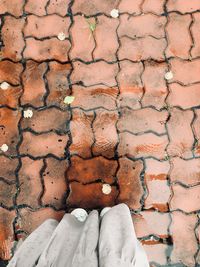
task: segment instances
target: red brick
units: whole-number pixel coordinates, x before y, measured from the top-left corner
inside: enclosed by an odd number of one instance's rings
[[[169,236],[168,229],[169,226],[171,221],[170,222],[170,217],[168,213],[164,213],[148,211],[145,211],[138,214],[134,214],[132,215],[133,219],[134,227],[138,238],[143,238],[152,235],[156,236],[160,238],[166,238]]]
[[[133,161],[127,158],[124,157],[119,159],[119,165],[120,167],[117,173],[117,179],[119,186],[119,193],[120,191],[117,201],[119,203],[126,203],[131,209],[136,210],[141,208],[141,202],[144,192],[140,178],[140,175],[143,169],[143,165],[142,161]]]
[[[89,23],[95,23],[95,20],[92,18],[87,20],[87,19],[82,16],[75,16],[74,18],[74,22],[70,30],[72,38],[72,47],[70,53],[70,58],[73,59],[79,58],[85,61],[92,61],[92,53],[95,47],[95,43],[92,31],[91,32]]]
[[[118,55],[120,60],[124,59],[128,59],[134,61],[148,60],[151,59],[159,61],[163,61],[164,59],[164,53],[166,45],[166,40],[164,39],[156,39],[150,36],[148,36],[144,38],[135,39],[131,39],[127,37],[122,37],[121,40],[121,44]]]
[[[167,251],[168,251],[170,247],[168,245],[164,244],[157,244],[153,245],[144,245],[144,248],[146,252],[148,259],[150,263],[153,262],[158,264],[167,266]],[[151,266],[153,267],[157,265],[152,264]]]
[[[4,207],[11,208],[12,208],[14,204],[13,201],[14,197],[16,193],[16,185],[14,184],[9,184],[1,180],[0,181],[0,204],[4,206]]]
[[[164,8],[165,0],[146,0],[143,2],[142,9],[144,13],[153,13],[159,15],[163,13],[164,13]]]
[[[183,84],[184,85],[200,82],[200,70],[199,72],[200,64],[200,60],[198,59],[191,61],[186,61],[179,59],[173,59],[169,62],[171,63],[172,71],[174,77],[172,81],[177,81]]]
[[[120,17],[120,24],[118,30],[118,34],[120,37],[123,36],[127,36],[131,38],[143,37],[148,36],[152,36],[156,38],[161,38],[165,37],[165,32],[164,27],[166,23],[166,18],[164,17],[159,17],[155,15],[151,14],[145,14],[142,16],[138,16],[134,17],[134,16],[131,17],[127,14],[125,14]]]
[[[194,45],[191,51],[191,54],[193,58],[199,57],[200,55],[200,34],[199,30],[200,26],[200,13],[195,13],[191,16],[193,16],[193,19],[194,23],[192,24],[191,31],[194,41]]]
[[[195,136],[198,141],[196,145],[196,149],[195,153],[197,156],[200,155],[200,140],[199,142],[200,138],[200,112],[199,110],[195,110],[195,112],[197,116],[195,120],[193,125]]]
[[[118,88],[116,87],[108,87],[104,85],[85,87],[77,85],[74,85],[72,89],[73,93],[73,95],[75,98],[71,105],[71,107],[79,107],[84,109],[84,110],[97,108],[102,107],[106,109],[111,110],[116,109],[116,101],[118,92]]]
[[[93,111],[85,112],[79,109],[74,109],[72,115],[72,119],[70,122],[70,130],[72,137],[72,143],[69,148],[70,153],[73,154],[77,154],[81,156],[82,157],[91,157],[91,149],[93,142],[94,144],[94,139],[92,127],[92,122],[94,118],[94,114]]]
[[[0,131],[0,145],[1,147],[4,143],[5,144],[8,146],[8,151],[3,153],[9,155],[16,155],[16,147],[19,141],[18,125],[20,118],[20,112],[11,110],[12,109],[4,108],[0,108],[0,116],[1,120]]]
[[[48,105],[56,105],[60,106],[64,99],[69,93],[69,85],[68,76],[70,73],[71,69],[71,65],[69,64],[61,64],[57,62],[49,62],[49,70],[47,73],[46,77],[48,82],[49,92],[47,97],[47,101]]]
[[[171,111],[171,116],[167,124],[170,142],[168,147],[167,150],[169,155],[172,156],[177,156],[185,158],[189,158],[192,157],[192,152],[191,150],[194,142],[194,138],[192,130],[191,125],[193,118],[193,112],[188,110],[189,111],[182,111],[178,109],[174,108]]]
[[[118,100],[118,106],[120,107],[127,106],[131,108],[136,108],[134,109],[140,108],[140,102],[139,102],[143,94],[143,87],[141,79],[142,74],[143,70],[143,66],[142,63],[134,63],[130,61],[126,60],[120,62],[120,70],[118,74],[117,79],[119,85],[120,93]]]
[[[17,204],[20,205],[26,204],[32,208],[37,208],[40,206],[39,202],[42,191],[43,190],[40,175],[40,173],[43,167],[43,160],[33,160],[27,157],[21,159],[22,163],[22,165],[19,172],[19,178],[20,190],[19,194],[17,198]]]
[[[55,15],[50,15],[42,17],[34,16],[36,15],[31,15],[27,17],[27,22],[24,31],[25,38],[26,37],[30,36],[38,38],[53,37],[57,37],[59,33],[63,32],[66,36],[67,37],[69,37],[69,33],[68,31],[70,24],[70,20],[67,16],[67,18],[61,18],[60,16],[53,14]]]
[[[105,13],[108,15],[110,15],[110,11],[115,8],[117,8],[117,5],[119,1],[113,0],[108,1],[106,0],[101,0],[100,2],[97,0],[77,0],[79,1],[75,1],[72,7],[72,10],[74,14],[78,13],[82,13],[86,15],[90,16],[94,15],[98,13]]]
[[[93,128],[95,140],[94,146],[93,144],[92,149],[94,155],[101,155],[105,157],[110,158],[114,157],[115,152],[115,148],[117,144],[118,140],[117,130],[116,127],[116,123],[118,119],[118,112],[116,111],[109,111],[102,109],[100,109],[96,111],[96,115],[95,119],[93,123]]]
[[[164,78],[165,74],[167,71],[167,66],[164,62],[159,64],[150,62],[151,63],[145,63],[145,69],[142,78],[144,85],[144,90],[145,92],[142,101],[143,106],[153,106],[157,108],[157,109],[161,109],[165,104],[165,99],[168,93],[166,82]]]
[[[22,87],[20,86],[15,87],[13,86],[8,86],[10,87],[6,90],[1,90],[0,88],[0,105],[6,105],[11,108],[17,108],[18,106],[18,102],[20,97],[22,93]]]
[[[141,133],[148,131],[153,131],[158,133],[159,134],[166,133],[165,124],[168,116],[168,112],[164,111],[160,112],[154,109],[150,108],[146,108],[138,110],[132,110],[128,108],[123,108],[122,110],[121,108],[121,113],[120,118],[117,124],[118,128],[120,132],[128,131],[134,133],[134,134]]]
[[[71,192],[67,200],[67,205],[71,207],[86,208],[91,209],[103,207],[114,206],[115,204],[115,200],[118,194],[118,192],[115,186],[112,186],[112,190],[110,194],[107,195],[102,193],[102,183],[95,183],[84,185],[77,182],[72,182],[70,185]]]
[[[36,132],[54,131],[65,132],[67,131],[67,123],[69,122],[70,118],[70,112],[68,111],[62,111],[56,108],[47,108],[49,109],[41,110],[34,110],[33,113],[33,117],[31,118],[24,118],[21,122],[21,126],[23,129],[27,129],[27,128],[31,129]]]
[[[22,72],[23,68],[21,64],[19,63],[14,63],[6,60],[4,61],[0,61],[0,82],[4,82],[5,81],[12,84],[13,85],[19,85],[20,83],[20,76]]]
[[[19,211],[20,216],[19,217],[17,221],[19,228],[20,229],[28,233],[29,234],[35,230],[38,227],[46,220],[51,218],[52,219],[61,220],[64,214],[64,211],[56,211],[51,208],[42,208],[36,211],[33,211],[28,208],[24,208]]]
[[[171,161],[172,169],[170,173],[170,178],[171,182],[179,182],[185,185],[189,186],[193,186],[196,184],[200,183],[200,159],[185,160],[178,158],[173,158]]]
[[[167,145],[168,141],[167,136],[157,136],[151,133],[140,135],[134,135],[124,132],[126,133],[122,133],[118,136],[120,137],[120,142],[118,148],[119,155],[125,155],[132,156],[137,158],[142,157],[147,157],[151,156],[155,157],[159,159],[163,159],[165,155],[165,149]]]
[[[109,183],[113,183],[115,180],[115,175],[117,168],[118,165],[116,160],[109,160],[102,157],[94,157],[91,159],[83,159],[77,156],[72,156],[71,159],[71,166],[70,166],[68,171],[67,172],[67,176],[69,181],[77,181],[83,184],[85,184],[97,181],[97,180],[101,180],[102,182]]]
[[[199,106],[200,92],[200,85],[198,84],[196,84],[188,86],[181,86],[181,85],[177,83],[173,83],[169,85],[170,93],[167,99],[167,103],[171,106],[176,106],[180,107],[184,109],[193,108],[191,107]]]
[[[15,239],[14,235],[13,226],[13,222],[16,216],[15,211],[9,211],[1,207],[0,208],[0,230],[1,228],[0,237],[0,258],[4,260],[8,260],[10,259],[12,254],[11,251],[12,248],[14,244],[14,239]]]
[[[191,21],[191,16],[189,15],[182,15],[174,13],[170,14],[169,15],[169,21],[166,28],[167,32],[168,40],[169,45],[168,46],[166,52],[167,57],[179,57],[184,59],[188,59],[189,57],[189,52],[192,45],[192,40],[191,35],[189,29]]]
[[[97,22],[97,26],[95,31],[95,35],[96,47],[94,51],[94,59],[100,59],[102,58],[107,61],[115,61],[116,59],[116,55],[119,45],[117,37],[117,31],[116,33],[119,23],[119,21],[113,18],[109,18],[105,16],[99,16]]]
[[[127,0],[124,0],[120,1],[120,2],[118,7],[121,13],[124,12],[131,14],[141,14],[141,8],[143,1],[144,0],[137,0],[131,1]]]
[[[153,159],[146,159],[145,162],[146,169],[145,172],[145,179],[146,181],[161,180],[166,180],[170,169],[170,165],[168,161],[161,161],[163,162]]]
[[[45,73],[47,70],[47,65],[46,63],[42,63],[40,64],[31,60],[29,60],[28,62],[27,60],[26,68],[23,74],[22,78],[24,91],[22,96],[21,99],[21,105],[30,104],[36,107],[39,107],[44,105],[44,101],[43,99],[46,93],[45,81],[44,81],[43,77]]]
[[[22,33],[23,28],[25,23],[25,19],[17,19],[13,17],[10,16],[6,16],[4,22],[1,33],[2,35],[2,40],[4,45],[2,49],[3,57],[8,58],[14,61],[18,61],[21,60],[22,56],[22,52],[24,48],[25,44]]]
[[[41,199],[43,205],[51,205],[56,208],[59,209],[63,208],[65,204],[65,198],[68,187],[65,175],[68,168],[68,162],[66,161],[60,161],[53,158],[47,158],[46,161],[46,168],[42,176],[44,181],[44,193]]]
[[[26,3],[25,8],[25,12],[33,14],[40,16],[42,16],[46,15],[46,11],[45,8],[47,4],[50,1],[46,0],[28,0]]]
[[[112,87],[112,86],[116,86],[116,82],[115,77],[117,75],[118,71],[118,66],[115,62],[115,64],[109,64],[105,62],[101,61],[99,62],[95,62],[90,64],[86,64],[81,62],[75,62],[73,63],[74,67],[74,69],[70,78],[71,78],[72,83],[76,83],[81,82],[86,86],[89,86],[103,84]],[[100,70],[102,71],[100,73],[99,69]]]
[[[54,38],[43,40],[37,40],[33,38],[28,38],[26,41],[26,49],[25,49],[23,54],[25,59],[32,59],[38,61],[50,60],[51,59],[58,60],[62,62],[68,61],[68,52],[70,48],[70,44],[69,40],[67,40],[61,41],[56,38]]]
[[[66,146],[68,141],[68,136],[66,135],[61,135],[61,136],[54,133],[50,133],[38,135],[35,135],[30,132],[24,132],[23,137],[23,141],[20,147],[20,152],[21,154],[30,155],[34,157],[39,157],[46,156],[50,154],[52,154],[58,157],[64,157],[65,149]]]
[[[183,13],[193,12],[199,10],[200,8],[200,2],[197,0],[189,1],[191,0],[169,0],[167,4],[167,7],[168,11],[177,11]]]
[[[172,186],[173,194],[173,196],[170,203],[171,210],[175,210],[179,209],[187,213],[192,212],[198,211],[200,208],[200,204],[199,200],[200,196],[200,185],[189,188],[186,188],[180,185],[177,184]]]
[[[19,164],[18,159],[14,159],[8,158],[2,155],[0,158],[0,177],[4,179],[9,182],[14,182],[16,181],[15,172],[17,170],[18,164]]]
[[[8,13],[11,14],[16,17],[21,16],[23,14],[23,10],[24,0],[8,0],[10,1],[5,0],[1,0],[0,3],[0,14]]]
[[[47,8],[47,12],[48,14],[52,14],[55,13],[61,15],[59,16],[64,16],[68,13],[68,9],[70,2],[70,0],[50,0],[48,3]]]
[[[187,215],[181,212],[177,211],[172,213],[172,223],[170,227],[170,231],[172,235],[173,241],[173,249],[171,255],[172,264],[173,263],[179,264],[183,264],[186,266],[191,267],[195,266],[195,257],[194,257],[196,253],[198,248],[197,241],[195,235],[195,227],[198,221],[197,216],[195,215]]]

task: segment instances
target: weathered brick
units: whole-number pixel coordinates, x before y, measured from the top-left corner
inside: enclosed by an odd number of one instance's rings
[[[16,193],[16,185],[14,184],[8,184],[7,182],[0,180],[0,205],[3,205],[4,207],[11,208],[14,206],[13,199],[14,201],[14,197]]]
[[[50,1],[46,0],[28,0],[25,5],[25,12],[33,14],[40,16],[42,16],[46,15],[46,8],[45,10],[47,3]]]
[[[197,141],[195,153],[197,156],[200,155],[200,140],[199,142],[200,138],[200,112],[199,110],[195,110],[195,112],[197,116],[195,120],[193,125],[195,136],[198,141]]]
[[[124,0],[120,1],[120,2],[118,7],[121,13],[124,12],[131,14],[140,14],[141,12],[141,8],[143,1],[144,0],[137,0],[131,1],[127,0]]]
[[[194,45],[191,51],[191,54],[193,58],[195,58],[200,56],[200,34],[199,30],[200,26],[200,13],[195,13],[191,16],[193,16],[193,20],[194,22],[191,27],[191,32],[193,37],[194,43]]]
[[[9,182],[14,182],[16,181],[15,172],[17,169],[19,163],[18,159],[14,159],[8,158],[2,155],[1,154],[0,161],[0,177],[4,179]]]
[[[197,0],[189,1],[191,0],[169,0],[167,4],[167,7],[168,11],[177,11],[182,13],[182,14],[190,12],[192,12],[196,11],[200,9],[200,2]]]
[[[0,14],[4,14],[7,13],[11,14],[16,17],[21,16],[23,14],[23,10],[24,0],[11,0],[9,1],[5,0],[1,0],[0,3]]]
[[[117,201],[119,203],[125,203],[132,209],[136,210],[141,208],[141,200],[143,196],[144,192],[140,178],[140,175],[143,169],[143,165],[142,161],[133,161],[127,158],[124,157],[119,159],[119,169],[117,173],[117,179],[119,186],[119,190],[120,192]]]
[[[144,13],[153,13],[159,15],[163,13],[164,13],[164,8],[165,0],[146,0],[143,2],[142,9]]]
[[[50,14],[51,14],[55,13],[60,15],[61,16],[65,16],[68,12],[69,4],[71,3],[70,0],[52,0],[48,1],[47,9],[47,13]]]
[[[11,108],[17,108],[19,103],[19,99],[22,94],[22,87],[20,86],[8,86],[10,87],[6,90],[1,90],[0,88],[0,105],[6,105]]]
[[[150,263],[152,263],[150,266],[154,267],[157,266],[153,264],[154,263],[162,265],[167,266],[167,251],[169,251],[171,247],[165,244],[156,244],[152,245],[144,245],[144,248],[147,254],[148,259]]]
[[[20,83],[20,76],[22,72],[23,69],[22,64],[18,63],[14,63],[10,61],[6,60],[4,61],[0,61],[0,82],[4,82],[5,81],[13,85],[19,85]]]
[[[149,181],[154,180],[166,180],[167,178],[167,176],[170,170],[170,165],[168,161],[161,161],[163,162],[153,159],[145,159],[145,164],[146,168],[145,173],[145,180]]]

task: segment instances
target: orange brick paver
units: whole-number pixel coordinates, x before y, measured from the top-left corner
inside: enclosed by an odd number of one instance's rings
[[[185,267],[200,267],[200,115],[200,0],[13,0],[0,0],[0,163],[0,263],[10,259],[17,241],[30,233],[47,218],[60,218],[74,207],[82,207],[88,210],[101,208],[123,202],[129,205],[138,238],[142,241],[152,267],[164,266]],[[104,194],[101,189],[105,183],[111,186],[111,194]],[[116,9],[116,17],[111,16],[113,9]],[[68,96],[75,97],[67,104]]]

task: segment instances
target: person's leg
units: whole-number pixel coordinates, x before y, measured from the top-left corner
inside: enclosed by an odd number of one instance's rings
[[[135,233],[133,224],[130,212],[128,206],[124,204],[119,204],[106,212],[103,216],[101,221],[99,241],[99,267],[131,267],[135,266],[140,267],[149,267],[148,261],[145,253],[142,246],[138,246],[139,241],[138,241]]]
[[[8,267],[33,267],[44,249],[54,231],[58,224],[57,220],[52,219],[48,219],[42,224],[32,233],[28,236],[19,248],[18,248],[13,257],[7,266]]]

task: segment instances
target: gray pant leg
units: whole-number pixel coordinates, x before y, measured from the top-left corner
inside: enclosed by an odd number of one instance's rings
[[[8,267],[31,267],[35,266],[35,263],[38,259],[54,231],[58,223],[57,221],[52,219],[48,219],[42,224],[32,233],[29,235],[18,249],[11,260],[7,266]]]

